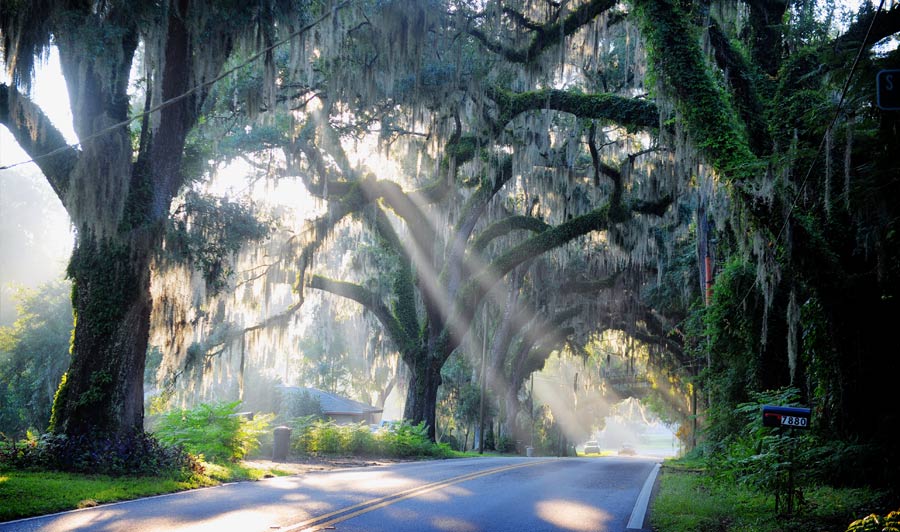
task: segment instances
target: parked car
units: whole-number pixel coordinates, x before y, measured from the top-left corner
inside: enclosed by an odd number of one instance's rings
[[[632,445],[626,443],[621,446],[618,452],[619,455],[627,455],[631,456],[637,454],[636,451]]]
[[[585,443],[584,450],[584,454],[598,454],[601,452],[597,441],[589,441]]]

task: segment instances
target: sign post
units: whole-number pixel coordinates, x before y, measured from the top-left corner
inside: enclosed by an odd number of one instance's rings
[[[771,405],[762,406],[763,426],[777,428],[783,437],[787,437],[785,429],[808,429],[810,425],[811,408],[790,407]],[[786,513],[789,515],[793,513],[794,501],[793,455],[794,445],[789,446],[789,455],[787,460],[788,474],[786,485]],[[776,513],[779,509],[780,494],[777,487],[775,496],[776,504]]]
[[[876,94],[877,106],[883,110],[900,110],[900,69],[886,69],[878,72],[876,78]]]

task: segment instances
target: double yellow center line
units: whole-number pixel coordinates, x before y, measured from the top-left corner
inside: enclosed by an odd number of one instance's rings
[[[322,515],[279,529],[282,532],[293,532],[297,531],[310,532],[326,529],[337,523],[350,519],[359,515],[379,509],[401,501],[463,482],[490,475],[525,467],[551,462],[553,460],[535,460],[522,463],[488,469],[443,480],[408,489],[382,497],[369,500]]]

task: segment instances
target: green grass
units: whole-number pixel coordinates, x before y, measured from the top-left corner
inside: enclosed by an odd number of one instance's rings
[[[247,467],[238,463],[225,465],[204,463],[205,474],[184,479],[161,477],[119,477],[57,472],[12,470],[6,469],[0,470],[0,521],[4,521],[93,506],[100,504],[180,491],[242,480],[257,480],[270,476],[282,476],[291,474],[277,469],[265,470]]]
[[[0,472],[0,521],[4,521],[74,509],[95,506],[99,504],[180,491],[215,483],[199,478],[182,481],[168,478],[148,477],[130,478],[55,472],[21,471],[6,470]]]
[[[893,509],[886,506],[884,494],[867,489],[839,489],[822,486],[805,490],[803,505],[790,517],[776,515],[773,496],[752,491],[733,484],[715,483],[703,469],[694,464],[667,461],[661,471],[659,491],[652,504],[650,518],[653,529],[663,532],[694,532],[700,530],[709,530],[721,532],[844,532],[851,522],[873,512],[884,514]]]

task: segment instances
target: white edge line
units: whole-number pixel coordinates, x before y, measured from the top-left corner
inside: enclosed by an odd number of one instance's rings
[[[634,509],[628,522],[625,528],[632,529],[641,529],[649,503],[650,495],[657,475],[660,468],[660,464],[656,463],[645,481],[636,501]]]

